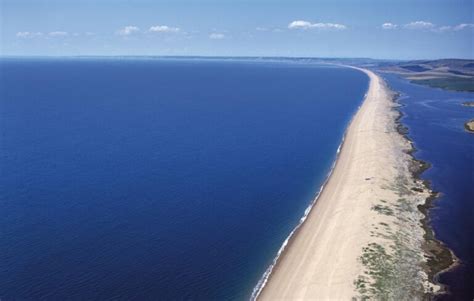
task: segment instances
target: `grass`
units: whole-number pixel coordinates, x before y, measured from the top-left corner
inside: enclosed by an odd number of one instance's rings
[[[419,300],[423,298],[424,289],[421,283],[419,274],[421,270],[420,264],[423,260],[421,253],[413,242],[414,236],[412,227],[416,226],[416,222],[409,218],[407,213],[413,213],[416,209],[416,202],[400,197],[395,204],[390,204],[384,200],[379,200],[379,204],[374,205],[372,209],[380,214],[396,217],[394,230],[389,224],[379,221],[380,228],[373,224],[373,236],[383,239],[389,242],[385,247],[375,242],[370,243],[362,249],[362,254],[359,259],[365,268],[364,273],[356,278],[354,285],[359,294],[354,300]],[[402,195],[407,191],[408,182],[400,177],[397,181],[397,189],[394,189],[397,194]]]
[[[448,78],[436,78],[432,79],[414,80],[411,81],[416,84],[427,85],[431,87],[457,91],[465,91],[474,92],[474,82],[472,78],[446,77]]]
[[[394,212],[393,211],[390,207],[383,205],[374,205],[371,209],[385,215],[392,216]]]

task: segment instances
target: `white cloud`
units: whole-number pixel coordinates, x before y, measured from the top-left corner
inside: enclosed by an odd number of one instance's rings
[[[116,34],[124,36],[127,36],[140,31],[139,27],[135,26],[125,26],[125,27],[117,31]]]
[[[176,27],[171,27],[164,25],[158,25],[154,26],[151,26],[149,29],[150,32],[154,32],[169,33],[176,33],[180,31],[180,28]]]
[[[63,31],[53,31],[55,32],[50,32],[48,35],[52,37],[63,37],[68,36],[68,33]]]
[[[308,29],[312,27],[312,23],[311,23],[307,21],[298,20],[296,21],[291,22],[288,26],[289,29]]]
[[[455,31],[459,31],[471,29],[474,29],[474,24],[470,23],[464,23],[454,26],[442,26],[438,28],[433,29],[434,31],[442,33],[446,32]]]
[[[39,37],[43,35],[43,33],[41,32],[29,32],[25,31],[23,32],[18,32],[16,33],[16,37],[21,38],[30,38]]]
[[[454,28],[451,26],[441,26],[435,30],[439,32],[444,32],[452,30]]]
[[[398,27],[398,26],[399,25],[388,22],[385,22],[387,23],[382,24],[382,29],[390,30],[395,29],[399,28]]]
[[[259,32],[272,32],[277,33],[282,32],[284,31],[280,28],[274,27],[256,27],[255,30]]]
[[[288,25],[289,30],[290,29],[301,29],[305,30],[310,29],[327,29],[340,30],[344,30],[348,28],[344,25],[343,24],[331,23],[313,23],[306,21],[301,20],[297,20],[292,22]]]
[[[465,29],[474,29],[474,24],[470,23],[462,23],[464,24],[460,24],[454,27],[453,30],[458,31]]]
[[[435,27],[435,25],[433,23],[424,21],[415,21],[404,25],[404,27],[408,29],[421,30],[425,30],[434,29]]]
[[[458,25],[452,26],[448,25],[444,26],[437,26],[431,22],[423,21],[415,21],[406,24],[402,26],[402,28],[413,30],[422,30],[434,32],[441,33],[466,30],[470,29],[474,29],[474,23],[463,23]],[[401,28],[396,24],[387,22],[381,25],[383,29],[394,29]]]
[[[220,40],[225,38],[225,35],[221,33],[211,33],[209,36],[210,39],[216,40]]]

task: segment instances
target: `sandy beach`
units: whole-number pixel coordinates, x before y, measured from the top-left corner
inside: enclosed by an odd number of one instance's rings
[[[371,71],[358,68],[370,78],[369,88],[364,101],[347,129],[344,142],[333,171],[307,218],[290,240],[262,289],[256,295],[258,300],[345,300],[366,298],[421,299],[425,291],[435,289],[428,281],[424,271],[425,259],[422,249],[424,231],[420,223],[421,215],[416,206],[423,203],[430,193],[421,181],[412,176],[413,160],[408,153],[413,146],[397,130],[396,121],[399,113],[395,110],[394,96],[380,77]]]

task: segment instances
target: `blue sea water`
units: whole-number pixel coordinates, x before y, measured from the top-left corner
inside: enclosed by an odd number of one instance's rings
[[[474,294],[474,156],[474,134],[469,133],[464,130],[464,123],[474,117],[474,108],[462,106],[462,102],[469,101],[474,101],[474,93],[462,92],[454,92],[412,84],[405,80],[389,74],[384,74],[390,86],[395,90],[401,92],[400,102],[404,116],[400,121],[409,128],[409,136],[414,142],[417,151],[415,157],[430,163],[432,167],[422,174],[422,178],[430,181],[434,190],[442,194],[434,203],[435,207],[429,211],[431,224],[435,232],[436,237],[447,245],[461,261],[461,265],[454,270],[440,275],[439,279],[441,283],[448,285],[451,294],[440,299],[445,300],[474,300]]]
[[[286,63],[156,59],[50,59],[12,59],[0,60],[0,299],[5,300],[144,300],[170,299],[217,300],[246,299],[274,257],[282,242],[298,222],[328,173],[348,122],[362,100],[368,84],[368,78],[360,71],[344,68]]]

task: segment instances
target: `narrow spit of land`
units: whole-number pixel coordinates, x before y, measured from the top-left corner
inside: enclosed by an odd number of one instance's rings
[[[412,300],[421,299],[425,293],[438,288],[428,283],[426,260],[423,249],[424,231],[420,221],[423,217],[417,206],[424,203],[431,193],[421,180],[414,178],[413,171],[417,162],[409,155],[413,145],[397,130],[398,112],[395,108],[394,95],[379,76],[369,70],[359,69],[370,77],[370,84],[364,101],[348,127],[343,145],[332,173],[306,220],[292,237],[273,269],[266,284],[253,295],[259,300],[336,299],[343,300],[373,298],[377,299]]]

